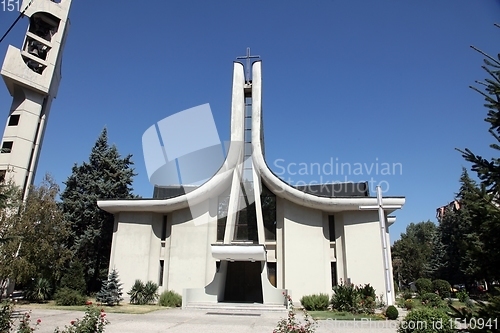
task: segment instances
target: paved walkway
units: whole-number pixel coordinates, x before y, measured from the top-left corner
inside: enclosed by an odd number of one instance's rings
[[[275,329],[279,319],[285,317],[286,313],[275,312],[257,313],[220,311],[217,313],[204,310],[196,310],[166,309],[144,314],[126,314],[110,313],[106,315],[110,323],[106,328],[105,333],[123,333],[162,332],[183,333],[187,332],[206,333],[263,332],[271,333]],[[397,329],[397,321],[340,321],[326,320],[319,322],[316,333],[337,332],[347,333],[368,332],[396,333]],[[32,323],[41,318],[41,324],[35,332],[42,333],[52,333],[56,327],[64,328],[65,325],[69,325],[72,320],[83,317],[84,313],[79,311],[49,310],[33,309],[32,314]]]

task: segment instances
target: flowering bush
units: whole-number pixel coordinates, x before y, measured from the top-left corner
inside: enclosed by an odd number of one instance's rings
[[[289,309],[287,318],[282,318],[278,323],[277,328],[272,333],[311,333],[315,332],[316,326],[315,320],[310,317],[306,310],[303,310],[304,319],[305,323],[303,324],[296,318],[296,314],[294,309],[292,300],[290,296],[283,293],[284,297]]]
[[[5,302],[0,305],[0,332],[5,333],[9,332],[24,333],[30,333],[34,331],[40,325],[41,321],[40,319],[37,320],[35,325],[32,328],[31,319],[31,312],[27,312],[19,319],[19,323],[16,331],[16,324],[13,318],[13,307],[11,302]]]
[[[12,318],[12,313],[13,309],[12,308],[12,304],[9,302],[4,302],[0,304],[0,332],[8,332],[12,326],[13,325]]]
[[[93,306],[88,306],[83,319],[79,319],[71,321],[69,326],[65,326],[65,329],[61,331],[58,327],[53,333],[100,333],[104,332],[106,326],[109,322],[106,318],[106,314],[103,309],[98,308]]]
[[[20,320],[18,328],[17,333],[30,333],[32,332],[40,325],[41,321],[40,319],[37,320],[35,326],[31,328],[31,312],[26,312]]]

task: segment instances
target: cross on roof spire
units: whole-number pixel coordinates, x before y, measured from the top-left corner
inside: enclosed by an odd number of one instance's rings
[[[261,58],[260,57],[259,55],[254,55],[252,56],[250,51],[250,47],[247,47],[246,52],[246,56],[239,56],[235,59],[246,59],[246,66],[245,64],[246,70],[246,81],[250,81],[250,75],[251,59],[257,58]]]

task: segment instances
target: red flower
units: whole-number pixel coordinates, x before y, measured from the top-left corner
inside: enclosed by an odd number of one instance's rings
[[[86,303],[84,304],[88,305],[92,305],[92,301],[86,301]]]
[[[103,319],[106,315],[106,313],[101,313],[101,317],[103,317]]]
[[[75,321],[73,319],[70,323],[71,325],[75,325]]]
[[[37,319],[37,324],[40,324],[41,323],[41,319]]]
[[[102,307],[100,311],[103,312],[104,312],[104,309]]]

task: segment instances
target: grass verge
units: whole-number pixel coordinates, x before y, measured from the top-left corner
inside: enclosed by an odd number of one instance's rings
[[[347,312],[325,311],[308,311],[312,318],[319,320],[335,319],[338,320],[360,320],[364,319],[379,320],[385,320],[384,316],[380,314],[354,314]]]
[[[125,303],[119,305],[113,306],[101,306],[94,302],[92,304],[103,308],[106,313],[115,313],[138,314],[142,314],[151,312],[156,311],[162,309],[167,309],[166,307],[162,307],[158,305],[137,305]],[[29,310],[32,309],[61,310],[72,311],[85,311],[87,307],[86,305],[78,306],[59,306],[55,304],[55,301],[49,301],[46,303],[20,303],[15,307]]]

